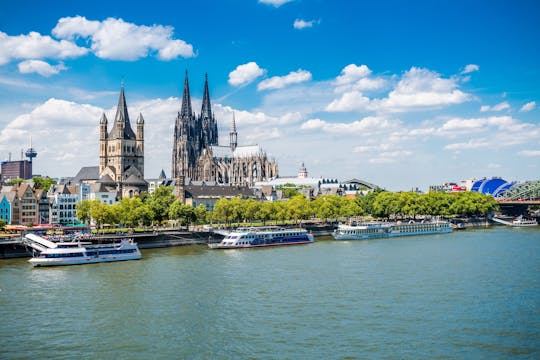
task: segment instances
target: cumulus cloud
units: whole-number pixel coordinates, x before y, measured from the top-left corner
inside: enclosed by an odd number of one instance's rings
[[[493,106],[483,105],[480,109],[481,112],[493,111],[495,112],[504,110],[510,108],[510,104],[508,102],[504,101],[505,102],[502,102]]]
[[[31,32],[27,35],[10,36],[0,31],[0,65],[4,65],[14,59],[41,59],[45,58],[54,59],[62,59],[78,57],[87,54],[88,48],[80,47],[71,41],[63,40],[58,41],[48,36],[44,36],[36,32]]]
[[[58,74],[62,70],[68,69],[62,63],[53,66],[46,62],[41,60],[27,60],[18,64],[18,68],[20,73],[26,74],[31,73],[36,73],[42,76],[49,77],[49,76]]]
[[[230,85],[237,86],[244,85],[248,84],[252,82],[257,78],[265,74],[266,70],[259,67],[256,62],[248,62],[248,63],[236,66],[236,69],[229,73],[229,79],[228,81]]]
[[[257,87],[258,91],[262,90],[280,89],[292,84],[302,83],[303,82],[310,81],[312,78],[312,74],[308,71],[300,69],[299,70],[290,72],[288,75],[282,76],[275,76],[264,80],[259,83]]]
[[[421,68],[412,67],[409,71],[406,72],[398,83],[395,89],[389,93],[388,97],[376,102],[376,107],[381,110],[386,110],[392,112],[400,112],[412,110],[433,109],[456,104],[460,104],[471,100],[472,96],[457,89],[458,83],[456,79],[450,78],[443,78],[436,72]]]
[[[325,110],[331,112],[343,112],[352,111],[359,110],[357,111],[365,110],[370,108],[370,99],[358,91],[353,91],[345,93],[338,99],[333,100],[331,103],[326,106]]]
[[[534,110],[536,106],[536,102],[534,101],[532,101],[525,104],[520,108],[520,112],[526,112]]]
[[[472,72],[479,71],[479,66],[475,64],[469,64],[465,66],[465,67],[461,72],[461,74],[467,74]]]
[[[466,142],[448,144],[443,149],[456,151],[462,150],[473,149],[483,148],[487,148],[491,146],[489,142],[485,140],[481,139],[472,139]]]
[[[359,66],[355,64],[350,64],[343,68],[339,76],[336,77],[334,84],[336,85],[335,92],[340,93],[348,91],[362,91],[382,89],[386,84],[386,81],[380,77],[371,78],[372,70],[363,64]]]
[[[523,156],[530,157],[540,157],[540,150],[524,150],[519,152],[518,153],[518,154]]]
[[[259,3],[268,4],[266,5],[271,5],[277,8],[287,3],[294,1],[295,0],[259,0]]]
[[[330,133],[343,134],[354,134],[363,133],[365,134],[386,131],[391,128],[398,126],[399,122],[389,120],[385,118],[377,117],[367,117],[350,123],[336,122],[330,122],[319,119],[311,119],[303,123],[299,129],[309,131],[317,130]]]
[[[147,26],[126,22],[122,19],[108,18],[103,21],[89,20],[82,16],[61,18],[52,32],[56,37],[64,39],[88,38],[91,44],[91,49],[98,57],[106,59],[133,61],[157,52],[157,57],[162,60],[170,60],[180,56],[187,58],[195,56],[192,45],[187,43],[183,40],[173,38],[174,27],[170,26],[157,25]]]
[[[336,84],[339,85],[348,84],[370,75],[372,72],[367,66],[363,64],[359,66],[355,64],[349,64],[343,68],[340,75],[336,79]]]
[[[102,109],[88,104],[80,104],[73,102],[52,98],[37,106],[28,113],[17,116],[0,131],[0,137],[7,140],[0,143],[0,152],[5,153],[19,148],[26,143],[31,135],[34,140],[34,147],[39,151],[38,160],[35,164],[36,172],[48,175],[47,171],[58,171],[57,163],[62,160],[62,169],[77,169],[83,164],[95,164],[98,148],[98,122]],[[66,174],[53,174],[56,175],[73,175],[71,171]]]
[[[299,30],[307,28],[311,28],[320,21],[316,20],[310,20],[308,21],[301,19],[296,18],[293,24],[293,26],[294,28]]]
[[[465,93],[458,89],[458,81],[454,78],[443,78],[436,72],[421,68],[413,67],[406,72],[386,98],[378,99],[371,99],[363,95],[361,91],[355,90],[344,93],[339,99],[334,100],[326,107],[326,111],[341,112],[359,110],[359,111],[398,112],[429,110],[462,103],[473,99],[472,95]],[[363,80],[372,72],[364,65],[359,67],[353,64],[343,69],[342,74],[336,79],[336,83],[346,84],[357,79]],[[384,86],[384,82],[374,83],[374,87]]]

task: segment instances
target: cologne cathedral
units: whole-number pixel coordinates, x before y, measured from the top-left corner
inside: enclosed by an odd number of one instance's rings
[[[215,182],[219,184],[250,186],[259,181],[267,181],[278,176],[278,166],[275,160],[270,160],[265,153],[258,145],[238,146],[235,120],[233,113],[232,126],[229,135],[229,144],[225,146],[218,143],[218,136],[217,123],[211,108],[207,75],[205,79],[201,113],[197,116],[192,110],[188,77],[186,71],[181,108],[175,121],[172,160],[172,178],[177,180],[180,184],[187,184],[191,181]]]

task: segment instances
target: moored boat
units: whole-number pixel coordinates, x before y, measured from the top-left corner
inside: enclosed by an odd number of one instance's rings
[[[294,229],[290,229],[277,227],[261,227],[257,228],[240,228],[233,231],[226,235],[221,242],[207,245],[213,249],[229,249],[248,248],[306,244],[314,242],[313,235],[308,233],[307,230],[298,228]]]
[[[382,238],[393,237],[431,234],[438,234],[449,233],[453,231],[451,224],[445,221],[419,222],[410,221],[406,223],[396,222],[398,223],[386,223],[376,222],[351,225],[340,224],[337,230],[333,232],[333,237],[337,240],[356,240]]]
[[[142,256],[136,243],[128,239],[124,239],[119,243],[92,245],[91,243],[71,242],[62,242],[56,243],[33,234],[26,234],[24,243],[34,249],[34,257],[28,261],[35,267],[48,266],[74,265],[107,262],[130,260],[139,260]]]
[[[526,219],[522,217],[524,216],[520,216],[513,220],[511,225],[513,226],[520,227],[537,226],[538,224],[538,222],[536,220],[532,219]]]

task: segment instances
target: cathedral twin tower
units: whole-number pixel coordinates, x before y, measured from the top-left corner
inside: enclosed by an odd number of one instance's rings
[[[192,110],[188,75],[186,70],[181,108],[175,120],[173,144],[171,177],[182,184],[188,184],[194,182],[214,182],[219,184],[253,186],[256,181],[265,181],[278,176],[278,167],[275,160],[270,160],[262,149],[258,145],[238,146],[235,120],[233,113],[232,125],[227,146],[220,146],[218,142],[218,131],[217,122],[211,108],[207,75],[205,79],[201,113],[197,116]],[[100,121],[100,149],[99,182],[111,186],[116,186],[123,197],[131,197],[146,189],[148,184],[144,180],[144,120],[142,114],[138,115],[136,135],[132,130],[127,109],[123,86],[122,84],[115,120],[111,131],[107,132],[108,122],[104,113]]]

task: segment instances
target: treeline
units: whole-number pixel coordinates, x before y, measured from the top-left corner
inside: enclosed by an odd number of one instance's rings
[[[349,198],[332,195],[319,196],[312,201],[307,200],[303,195],[297,195],[287,201],[273,202],[260,202],[250,199],[220,199],[215,205],[212,216],[214,221],[225,223],[248,221],[295,221],[317,218],[326,221],[336,219],[370,215],[377,218],[414,218],[418,216],[441,216],[446,217],[469,216],[483,216],[499,208],[493,197],[474,192],[447,193],[437,192],[431,192],[427,194],[419,194],[412,192],[395,193],[383,191],[376,191],[363,196]]]
[[[175,220],[184,226],[188,226],[194,223],[204,223],[208,222],[209,214],[204,206],[193,207],[188,205],[184,205],[175,198],[172,187],[160,186],[150,195],[144,192],[141,197],[125,198],[113,205],[109,205],[98,200],[84,200],[76,205],[77,216],[82,223],[89,223],[91,218],[99,228],[104,224],[115,225],[121,224],[130,227],[156,225],[161,224],[169,220]]]
[[[435,192],[420,194],[409,192],[395,193],[383,191],[376,191],[363,196],[349,198],[330,195],[320,196],[311,201],[299,194],[286,201],[272,202],[262,202],[251,199],[234,198],[230,199],[223,198],[217,201],[212,212],[208,212],[202,204],[195,208],[176,201],[172,187],[158,187],[151,195],[144,194],[140,197],[125,199],[111,206],[98,201],[83,201],[77,205],[77,215],[81,221],[87,223],[91,217],[98,226],[105,224],[121,224],[131,227],[143,225],[160,224],[169,220],[175,220],[185,226],[195,223],[204,224],[212,222],[229,224],[233,223],[258,221],[264,223],[271,221],[279,222],[304,220],[315,218],[327,221],[335,219],[370,215],[377,218],[414,218],[418,216],[441,216],[445,217],[468,216],[483,216],[498,208],[498,204],[493,197],[474,192],[447,193]]]

